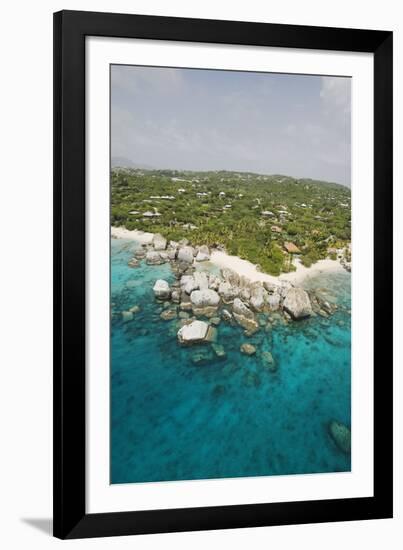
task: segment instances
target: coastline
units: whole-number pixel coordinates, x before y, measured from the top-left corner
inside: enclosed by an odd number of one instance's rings
[[[304,267],[298,258],[293,261],[296,271],[275,276],[258,271],[256,266],[249,261],[236,256],[232,256],[222,251],[212,250],[210,260],[213,265],[222,269],[229,269],[252,282],[268,282],[274,284],[278,284],[283,281],[287,281],[297,286],[301,285],[305,279],[311,278],[324,273],[344,272],[345,270],[338,260],[325,259],[320,260],[309,267]],[[133,240],[142,244],[151,244],[154,236],[153,233],[136,230],[128,230],[122,227],[111,226],[111,237],[113,238]]]
[[[280,281],[287,281],[295,285],[300,285],[306,278],[310,278],[326,272],[344,272],[345,270],[337,260],[326,259],[320,260],[308,268],[304,266],[298,259],[293,262],[296,267],[296,271],[275,276],[264,273],[257,270],[256,266],[247,260],[242,259],[236,256],[231,256],[224,252],[212,250],[210,261],[218,267],[230,269],[239,275],[243,276],[252,282],[262,282],[266,281],[277,285]]]
[[[142,244],[151,244],[153,239],[154,235],[153,233],[145,232],[137,230],[129,230],[124,227],[111,226],[111,237],[113,238],[134,240]]]

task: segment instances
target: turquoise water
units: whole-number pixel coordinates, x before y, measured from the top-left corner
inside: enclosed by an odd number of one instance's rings
[[[226,359],[218,359],[212,354],[207,364],[193,364],[192,357],[197,350],[210,350],[209,344],[184,348],[178,345],[176,337],[176,321],[162,321],[159,316],[163,308],[154,301],[152,287],[157,278],[174,281],[169,265],[128,267],[127,263],[136,247],[135,243],[122,240],[112,240],[112,309],[118,312],[139,304],[141,310],[130,323],[123,324],[118,315],[112,319],[111,334],[111,483],[118,483],[335,472],[351,470],[350,458],[340,451],[329,436],[327,428],[329,421],[335,419],[350,426],[350,320],[350,274],[344,273],[322,276],[310,281],[309,286],[319,288],[327,299],[338,303],[340,309],[329,320],[319,317],[286,325],[280,316],[275,318],[271,331],[261,330],[250,338],[244,337],[242,329],[221,323],[218,329],[218,342],[225,347]],[[244,342],[255,344],[262,350],[270,350],[278,366],[277,372],[273,373],[265,369],[258,357],[240,355],[239,346]]]

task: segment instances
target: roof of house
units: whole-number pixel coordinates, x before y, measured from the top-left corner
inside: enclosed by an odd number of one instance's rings
[[[299,255],[300,251],[297,246],[294,243],[286,242],[284,243],[284,247],[288,253],[293,254],[295,253]]]

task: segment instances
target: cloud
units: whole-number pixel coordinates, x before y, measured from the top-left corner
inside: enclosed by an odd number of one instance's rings
[[[329,113],[333,113],[337,111],[340,114],[348,115],[351,111],[351,79],[344,77],[321,77],[321,85],[320,96],[324,110]]]
[[[206,170],[230,169],[272,173],[282,173],[297,177],[306,177],[348,183],[350,168],[350,79],[329,77],[237,72],[126,66],[113,66],[111,76],[112,155],[130,158],[134,162],[161,168],[176,168]]]

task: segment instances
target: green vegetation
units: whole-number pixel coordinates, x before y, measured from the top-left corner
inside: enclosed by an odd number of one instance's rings
[[[299,179],[278,175],[265,176],[256,174],[221,171],[215,172],[198,172],[163,170],[146,170],[115,168],[111,174],[112,190],[111,224],[117,226],[160,233],[168,239],[177,240],[186,238],[194,245],[206,244],[212,247],[223,247],[230,254],[236,255],[259,265],[262,271],[275,275],[295,269],[291,262],[291,256],[284,249],[284,243],[291,242],[299,248],[302,263],[308,267],[320,259],[328,257],[328,247],[346,248],[351,238],[351,198],[349,189],[337,184],[305,179]]]

